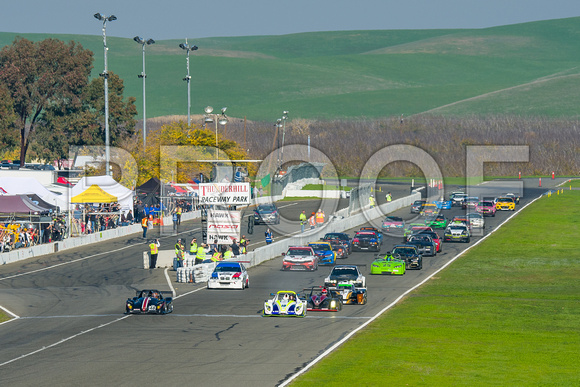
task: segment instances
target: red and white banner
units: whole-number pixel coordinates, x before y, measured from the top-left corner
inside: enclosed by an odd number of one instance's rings
[[[200,204],[206,204],[210,205],[214,204],[229,205],[250,205],[250,183],[201,183],[199,187]]]
[[[239,241],[240,237],[241,212],[237,211],[215,210],[209,209],[207,213],[207,243],[212,244],[216,239],[219,244],[224,244],[231,245],[234,238]]]

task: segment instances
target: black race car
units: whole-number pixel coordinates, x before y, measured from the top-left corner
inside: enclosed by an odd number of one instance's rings
[[[303,294],[306,295],[307,303],[307,311],[338,311],[342,309],[342,303],[341,298],[336,290],[330,290],[328,287],[315,286],[303,289]]]
[[[398,245],[393,248],[392,252],[388,252],[387,255],[391,255],[397,259],[404,260],[406,265],[406,270],[413,269],[419,270],[422,269],[422,256],[419,251],[416,245]]]
[[[135,297],[127,299],[125,309],[126,314],[141,313],[164,314],[171,313],[173,310],[172,297],[163,297],[162,292],[154,289],[144,289],[146,290],[137,291]]]
[[[349,236],[349,235],[345,233],[334,232],[332,233],[328,233],[321,239],[324,241],[336,240],[340,240],[345,246],[347,249],[347,255],[351,253],[352,253],[352,240]]]

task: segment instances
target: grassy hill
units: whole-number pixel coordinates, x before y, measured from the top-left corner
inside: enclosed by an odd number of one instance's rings
[[[348,31],[306,33],[275,36],[260,36],[189,39],[201,48],[190,55],[190,68],[192,79],[192,113],[202,113],[205,106],[228,107],[228,115],[256,120],[274,121],[283,110],[291,110],[291,118],[371,118],[419,114],[425,112],[446,115],[497,114],[578,118],[575,101],[579,98],[580,53],[577,43],[580,32],[580,18],[568,18],[481,29]],[[185,52],[177,46],[184,40],[164,40],[146,48],[147,98],[147,117],[187,114],[187,98]],[[136,76],[142,72],[141,46],[129,38],[108,37],[109,55],[109,70],[120,75],[125,81],[126,95],[136,96],[138,110],[142,105],[142,81]],[[93,77],[103,70],[102,36],[22,34],[34,42],[51,36],[66,41],[75,40],[95,53]],[[0,32],[0,46],[11,44],[17,34]]]

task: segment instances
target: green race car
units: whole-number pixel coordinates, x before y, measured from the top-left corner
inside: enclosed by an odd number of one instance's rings
[[[446,228],[448,221],[442,214],[440,214],[435,216],[429,217],[425,219],[425,224],[433,228],[438,228],[442,229]]]
[[[376,259],[372,262],[370,272],[371,275],[375,274],[380,275],[380,274],[395,275],[404,275],[406,270],[406,264],[404,260],[395,259],[392,255],[388,254],[385,257]]]

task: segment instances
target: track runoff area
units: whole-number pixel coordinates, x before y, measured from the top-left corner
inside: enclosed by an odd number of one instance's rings
[[[75,386],[81,381],[96,385],[124,382],[128,384],[152,385],[160,382],[177,385],[194,382],[200,385],[242,385],[267,386],[286,384],[398,301],[405,294],[451,263],[462,252],[496,230],[514,213],[501,212],[494,218],[487,218],[485,235],[473,237],[469,244],[447,242],[437,256],[424,258],[422,270],[408,271],[403,277],[370,276],[369,269],[375,253],[355,252],[338,264],[358,264],[367,278],[368,301],[366,305],[345,305],[339,313],[309,312],[305,318],[262,318],[261,313],[264,301],[276,290],[300,290],[310,286],[321,285],[332,268],[322,266],[315,272],[281,272],[281,258],[276,258],[250,269],[250,288],[243,291],[207,290],[204,284],[175,283],[175,272],[168,272],[176,293],[174,313],[167,315],[123,315],[124,301],[140,288],[168,288],[163,270],[145,270],[138,267],[145,244],[138,238],[123,238],[88,251],[77,250],[0,269],[0,304],[18,318],[0,326],[0,338],[3,348],[0,358],[0,379],[15,385],[28,385],[41,381]],[[546,191],[548,187],[538,188],[537,181],[529,181],[517,211]],[[298,213],[303,208],[316,202],[279,202],[282,215]],[[399,237],[385,235],[381,255],[402,241]],[[199,225],[192,221],[181,234],[188,238],[199,233]],[[259,244],[266,225],[255,228],[253,243]],[[175,235],[162,237],[162,248],[170,248],[175,241]],[[465,213],[456,208],[444,212],[447,218]],[[404,208],[394,214],[410,220],[409,208]],[[351,236],[357,230],[346,230]]]

